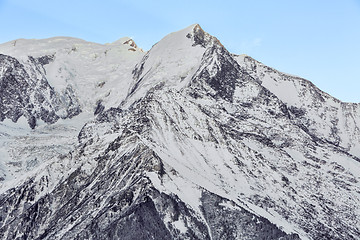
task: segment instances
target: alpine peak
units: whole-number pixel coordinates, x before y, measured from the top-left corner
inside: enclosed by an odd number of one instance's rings
[[[306,80],[279,72],[247,56],[230,54],[216,38],[207,33],[196,23],[184,29],[167,35],[145,53],[140,52],[132,38],[123,38],[113,43],[103,45],[70,38],[57,38],[41,40],[18,40],[0,45],[0,239],[195,239],[360,239],[360,105],[343,103],[322,92]],[[21,127],[29,125],[33,130]]]
[[[131,46],[132,47],[137,48],[137,46],[133,39],[128,39],[130,40],[125,40],[127,41],[123,42],[123,44],[127,44]]]
[[[106,45],[115,46],[124,46],[124,45],[129,47],[128,50],[131,51],[139,51],[143,52],[143,49],[138,47],[138,46],[132,38],[126,37],[124,37],[117,40],[116,41]]]

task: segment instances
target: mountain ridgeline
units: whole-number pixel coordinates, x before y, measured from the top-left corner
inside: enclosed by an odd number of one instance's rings
[[[284,239],[360,239],[360,104],[342,102],[323,92],[307,80],[280,72],[245,55],[232,54],[214,37],[195,24],[165,37],[145,53],[130,38],[123,38],[113,43],[103,45],[72,38],[55,38],[40,40],[21,40],[0,44],[0,239]]]

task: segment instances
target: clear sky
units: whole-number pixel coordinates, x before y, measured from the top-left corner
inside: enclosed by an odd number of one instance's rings
[[[205,31],[217,37],[229,51],[239,54],[245,53],[262,62],[281,71],[304,77],[316,84],[319,88],[344,101],[360,102],[360,0],[218,0],[176,0],[136,0],[0,0],[0,24],[1,28],[0,43],[20,38],[44,38],[58,36],[72,36],[99,43],[112,42],[124,36],[132,37],[140,48],[147,50],[168,33],[176,31],[198,22]]]

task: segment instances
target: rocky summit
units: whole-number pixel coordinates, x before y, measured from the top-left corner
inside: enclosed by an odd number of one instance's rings
[[[280,72],[257,61],[249,56],[230,53],[217,38],[205,32],[199,25],[195,24],[165,37],[146,52],[139,48],[132,39],[126,38],[104,45],[73,38],[58,37],[40,40],[19,39],[0,45],[0,239],[284,239],[360,239],[360,104],[342,102],[317,88],[314,84],[302,78]]]

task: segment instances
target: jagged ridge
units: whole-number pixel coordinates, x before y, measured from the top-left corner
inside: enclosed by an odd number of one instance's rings
[[[247,62],[227,51],[217,39],[204,32],[197,24],[169,35],[154,46],[139,62],[132,72],[133,80],[123,101],[118,107],[104,108],[98,112],[95,120],[87,123],[79,133],[79,145],[67,155],[54,159],[26,182],[1,195],[0,200],[1,206],[0,232],[8,239],[16,238],[49,239],[97,239],[105,236],[110,239],[144,239],[155,238],[188,239],[353,239],[360,237],[359,222],[359,158],[355,150],[359,143],[356,135],[338,134],[347,131],[341,124],[332,124],[339,129],[332,133],[340,141],[334,142],[321,127],[332,123],[334,108],[323,99],[333,100],[310,84],[305,86],[305,97],[312,96],[309,109],[288,99],[275,88],[268,79],[295,84],[305,84],[302,80],[283,75],[268,67],[266,72],[257,70],[266,67],[256,62]],[[354,104],[352,114],[337,122],[353,120],[353,129],[357,129],[359,118]],[[322,117],[320,124],[314,113],[330,112],[331,118]],[[350,143],[350,148],[343,147],[345,142]],[[298,96],[300,103],[303,91]]]

